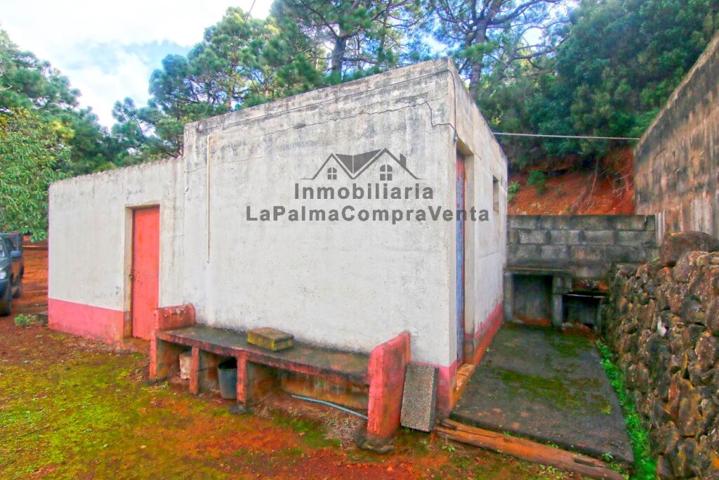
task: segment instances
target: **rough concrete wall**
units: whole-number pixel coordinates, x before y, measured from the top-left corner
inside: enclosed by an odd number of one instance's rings
[[[655,218],[651,216],[602,216],[598,215],[574,216],[527,216],[517,215],[508,217],[508,252],[507,263],[509,267],[530,267],[551,270],[567,270],[573,277],[581,279],[604,279],[613,263],[638,263],[652,260],[657,254],[657,244]]]
[[[456,151],[459,145],[471,158],[467,207],[490,210],[487,222],[468,222],[467,249],[468,254],[467,303],[478,305],[469,314],[472,330],[479,329],[499,301],[504,260],[506,160],[447,60],[421,64],[186,125],[184,155],[179,161],[160,162],[55,183],[50,191],[51,294],[63,299],[128,312],[129,229],[132,206],[159,204],[161,209],[160,306],[190,303],[196,307],[198,323],[241,329],[267,325],[293,333],[300,340],[365,352],[406,330],[411,333],[413,360],[447,367],[456,360],[455,220],[359,221],[290,221],[289,209],[343,210],[348,205],[356,209],[402,211],[439,208],[454,210],[456,190]],[[295,188],[360,187],[382,183],[380,175],[388,166],[394,170],[388,186],[432,191],[432,198],[412,198],[297,199]],[[344,170],[341,155],[357,155],[374,151],[383,152],[364,170]],[[276,205],[288,209],[278,221],[258,221],[263,209],[273,211]],[[492,177],[498,178],[498,211],[494,213]],[[362,157],[351,158],[350,166],[362,163]]]
[[[627,384],[634,396],[638,409],[649,428],[653,453],[659,457],[658,472],[661,478],[713,478],[719,468],[719,320],[719,253],[687,252],[674,267],[663,267],[658,261],[638,267],[620,266],[612,280],[604,323],[609,344],[618,356],[618,361],[625,374]]]
[[[465,334],[473,334],[474,349],[481,341],[481,336],[491,328],[493,319],[501,320],[501,307],[503,295],[503,270],[506,262],[507,246],[507,161],[504,153],[492,134],[489,126],[476,107],[454,67],[450,63],[452,78],[450,94],[456,98],[457,149],[464,154],[470,164],[468,196],[476,198],[473,203],[489,210],[491,220],[487,223],[467,223],[466,239],[474,246],[467,258],[467,309],[465,313]],[[493,204],[493,194],[498,194],[498,203]],[[497,183],[497,191],[493,192],[495,179]]]
[[[456,328],[454,294],[454,221],[348,222],[248,222],[247,206],[257,214],[259,209],[281,205],[291,208],[341,208],[350,203],[360,208],[419,209],[432,205],[455,208],[455,141],[453,124],[459,123],[456,107],[467,100],[457,97],[447,60],[422,64],[188,125],[185,132],[185,167],[188,172],[185,217],[185,250],[199,255],[185,255],[185,301],[196,304],[200,323],[236,328],[270,326],[289,331],[301,339],[342,348],[366,351],[405,330],[411,332],[413,359],[444,366],[456,359]],[[378,171],[364,173],[354,181],[341,173],[333,182],[320,167],[331,154],[358,154],[385,148],[398,158],[403,155],[415,179],[395,167],[394,185],[432,187],[434,194],[432,200],[295,200],[293,186],[347,186],[379,181]],[[466,136],[487,165],[504,161],[495,150],[485,153],[483,142],[494,142],[488,131]],[[484,209],[491,203],[491,189],[474,192],[476,206]],[[487,129],[473,115],[463,121],[466,128]],[[491,291],[500,291],[501,261],[496,261],[496,284]]]
[[[673,93],[668,102],[639,142],[635,150],[635,180],[637,213],[646,214],[659,213],[660,233],[672,231],[700,231],[719,236],[719,192],[717,188],[719,165],[719,64],[719,34],[710,44],[680,85]]]
[[[49,195],[49,298],[124,312],[130,311],[130,285],[132,208],[151,205],[160,205],[160,255],[159,302],[164,305],[181,303],[181,278],[179,274],[182,243],[175,240],[182,235],[182,226],[179,221],[182,208],[182,162],[174,158],[55,182],[51,185]]]

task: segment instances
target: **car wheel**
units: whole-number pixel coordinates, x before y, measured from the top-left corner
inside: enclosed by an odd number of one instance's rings
[[[12,299],[11,288],[9,285],[5,292],[5,298],[0,301],[0,316],[7,316],[11,314],[12,306]]]
[[[21,279],[13,295],[13,298],[20,298],[23,292],[23,284]]]

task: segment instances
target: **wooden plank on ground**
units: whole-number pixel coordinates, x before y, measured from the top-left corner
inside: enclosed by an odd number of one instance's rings
[[[593,478],[616,480],[620,480],[624,478],[621,474],[611,469],[602,461],[580,454],[545,445],[532,441],[466,425],[447,419],[434,429],[440,435],[455,441],[491,450],[532,462],[544,464]]]

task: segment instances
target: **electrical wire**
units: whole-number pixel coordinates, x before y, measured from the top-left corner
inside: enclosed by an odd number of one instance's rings
[[[641,139],[638,137],[624,137],[604,136],[582,135],[567,135],[545,134],[522,133],[508,132],[498,132],[494,131],[493,134],[497,136],[508,136],[529,137],[552,138],[584,139],[591,140],[616,140],[637,141]]]
[[[331,402],[326,401],[304,396],[303,395],[291,394],[290,396],[294,398],[331,407],[352,415],[362,418],[366,420],[369,418],[361,413]]]

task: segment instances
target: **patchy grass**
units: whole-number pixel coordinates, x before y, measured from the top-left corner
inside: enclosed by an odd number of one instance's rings
[[[232,478],[303,478],[393,479],[440,478],[542,479],[551,480],[579,477],[490,452],[457,444],[450,446],[433,436],[405,430],[398,435],[395,451],[387,455],[379,455],[354,448],[342,448],[327,432],[324,423],[295,414],[273,412],[268,415],[232,415],[228,413],[229,403],[209,395],[194,397],[179,387],[166,384],[146,385],[147,357],[143,354],[114,352],[103,346],[51,331],[41,326],[16,327],[12,321],[0,321],[0,478],[7,480],[41,478],[63,479],[96,478],[130,479],[175,478],[225,479]]]
[[[520,191],[520,183],[516,181],[512,181],[509,185],[507,191],[507,202],[511,204],[512,201]]]
[[[656,459],[651,456],[649,437],[648,433],[642,424],[640,416],[637,411],[633,399],[626,389],[623,374],[620,368],[614,363],[611,350],[605,343],[597,340],[597,346],[602,358],[602,364],[609,380],[616,393],[623,411],[628,434],[631,442],[635,461],[632,479],[641,480],[652,480],[656,478]]]
[[[15,316],[14,321],[15,325],[19,327],[26,327],[32,325],[38,325],[43,323],[37,315],[27,314],[19,314]]]

